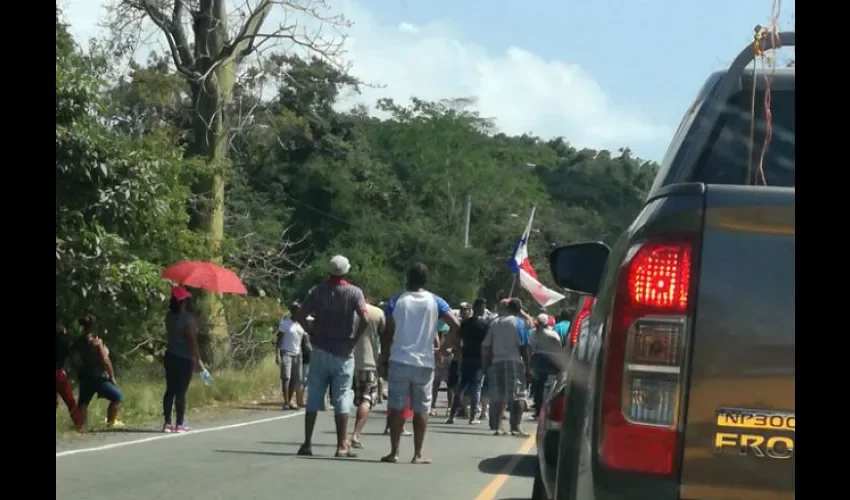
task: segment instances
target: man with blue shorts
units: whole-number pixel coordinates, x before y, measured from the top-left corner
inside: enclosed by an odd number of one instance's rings
[[[435,364],[435,342],[438,321],[443,320],[449,325],[452,338],[457,334],[458,322],[446,301],[425,289],[428,277],[427,267],[421,263],[415,263],[407,272],[406,291],[394,297],[388,302],[386,311],[387,323],[383,340],[383,351],[381,369],[387,376],[389,387],[388,408],[390,412],[390,454],[382,458],[382,462],[397,463],[400,439],[404,424],[403,412],[407,406],[408,396],[413,413],[414,447],[413,464],[427,464],[431,461],[422,455],[422,450],[432,398]]]
[[[353,458],[358,456],[350,450],[347,437],[347,424],[351,406],[350,394],[354,376],[354,349],[368,326],[367,308],[364,295],[361,289],[345,280],[350,268],[349,260],[340,254],[330,260],[329,279],[311,289],[295,316],[296,321],[303,322],[309,314],[315,318],[311,334],[312,347],[310,369],[307,382],[307,396],[305,422],[305,439],[298,451],[298,455],[312,456],[312,436],[318,411],[324,409],[324,397],[330,387],[332,405],[334,409],[337,440],[336,458]],[[360,318],[355,329],[354,315]]]

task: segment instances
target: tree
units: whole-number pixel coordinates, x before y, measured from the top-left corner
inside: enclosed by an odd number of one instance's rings
[[[182,150],[174,146],[169,134],[156,131],[143,135],[130,135],[116,123],[110,96],[100,92],[104,85],[105,60],[83,56],[68,33],[57,9],[56,26],[56,260],[57,306],[72,319],[91,312],[98,316],[101,332],[119,353],[126,347],[147,340],[148,326],[161,323],[167,297],[165,284],[160,277],[161,263],[183,255],[200,256],[201,241],[185,227],[189,217],[184,203],[195,172],[194,164],[183,159]]]
[[[259,54],[266,44],[286,41],[300,49],[317,54],[328,60],[334,60],[340,51],[341,39],[324,39],[321,29],[323,24],[342,28],[348,24],[343,17],[324,14],[329,9],[326,0],[261,0],[245,2],[237,12],[228,12],[224,0],[119,0],[115,8],[115,18],[112,25],[119,39],[129,21],[149,20],[157,27],[167,42],[171,59],[176,71],[189,85],[191,100],[191,132],[188,138],[187,156],[201,158],[208,166],[207,172],[193,186],[196,195],[204,200],[193,212],[191,226],[206,234],[212,255],[220,260],[225,229],[225,182],[229,173],[228,156],[231,123],[228,114],[238,73],[249,56]],[[227,329],[220,301],[212,294],[207,294],[202,302],[202,315],[208,319],[212,350],[209,354],[221,358],[227,347]],[[276,10],[286,18],[280,25],[270,30],[266,25],[268,18]],[[290,14],[321,25],[313,30],[302,27],[298,19],[292,20]],[[241,21],[233,30],[228,29],[232,17]]]

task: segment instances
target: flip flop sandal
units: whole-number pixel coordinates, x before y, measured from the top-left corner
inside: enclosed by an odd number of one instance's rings
[[[351,447],[357,449],[361,449],[364,447],[363,446],[362,442],[352,440],[350,444]]]
[[[358,454],[350,450],[340,451],[339,449],[335,454],[335,458],[357,458]]]
[[[412,464],[423,465],[427,464],[431,464],[432,462],[430,458],[418,457],[419,458],[414,457],[411,462]]]
[[[389,456],[385,456],[380,459],[380,462],[387,463],[398,463],[399,460],[397,456],[387,455]]]

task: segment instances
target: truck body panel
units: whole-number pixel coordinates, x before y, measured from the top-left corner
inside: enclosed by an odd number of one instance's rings
[[[600,242],[568,245],[555,250],[549,260],[558,284],[597,297],[578,349],[573,351],[565,390],[565,407],[555,486],[556,500],[791,500],[795,495],[795,69],[751,70],[753,47],[746,47],[726,71],[715,73],[708,79],[674,135],[644,207],[627,230],[610,248]],[[627,365],[623,344],[636,341],[634,310],[628,310],[648,287],[656,286],[662,295],[678,283],[689,283],[682,298],[677,352],[675,396],[662,400],[644,387],[627,394],[621,382],[625,368],[646,372],[669,370],[667,366]],[[652,401],[676,401],[675,416],[661,423],[623,419],[634,408],[652,409]],[[634,263],[633,256],[647,246],[688,255],[676,261],[664,256]],[[795,33],[789,32],[758,40],[773,46],[795,46]],[[637,272],[642,278],[651,271],[656,282],[631,281]],[[641,452],[660,443],[651,458]],[[656,307],[655,314],[670,314]]]
[[[770,492],[769,498],[794,498],[794,449],[786,450],[789,439],[792,444],[795,431],[781,428],[795,412],[795,189],[789,188],[707,185],[705,214],[700,257],[696,315],[690,343],[691,355],[681,480],[681,499],[721,499],[766,498],[758,495]],[[724,408],[732,410],[730,415],[718,415]],[[769,425],[772,414],[777,425]],[[768,443],[781,449],[767,449]]]

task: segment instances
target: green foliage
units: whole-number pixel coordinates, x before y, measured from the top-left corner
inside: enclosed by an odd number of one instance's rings
[[[108,100],[103,93],[103,68],[99,62],[82,56],[57,16],[56,105],[56,259],[57,303],[69,319],[91,312],[98,316],[102,334],[118,352],[139,338],[125,333],[152,326],[154,321],[161,321],[161,305],[166,297],[166,283],[159,276],[163,263],[176,261],[202,247],[197,236],[186,230],[188,217],[184,206],[189,193],[187,185],[192,174],[191,164],[183,161],[181,149],[173,147],[169,135],[158,132],[132,138],[112,125]]]
[[[633,157],[627,147],[614,156],[609,152],[575,148],[561,138],[546,141],[531,135],[512,137],[497,132],[491,122],[474,111],[474,99],[462,98],[431,102],[415,99],[403,104],[384,99],[377,103],[385,118],[372,118],[362,109],[339,111],[338,98],[345,92],[357,92],[356,81],[325,62],[276,54],[254,69],[235,87],[231,107],[226,112],[231,130],[229,162],[218,167],[226,174],[224,264],[238,270],[252,296],[224,300],[233,354],[243,364],[269,351],[283,301],[298,298],[324,277],[327,258],[341,252],[353,263],[350,278],[378,302],[403,289],[405,269],[414,261],[423,261],[431,271],[430,288],[453,303],[508,292],[513,278],[505,265],[533,207],[538,207],[530,247],[532,261],[543,281],[551,284],[546,256],[554,245],[589,239],[612,242],[639,211],[658,166]],[[167,288],[159,273],[167,265],[186,258],[208,258],[204,236],[189,230],[189,214],[201,201],[191,188],[213,168],[186,158],[191,135],[190,93],[184,80],[173,72],[168,59],[154,55],[146,66],[134,65],[116,80],[105,78],[116,67],[109,57],[83,57],[57,16],[57,226],[56,231],[57,303],[70,318],[92,310],[99,316],[112,351],[128,353],[141,343],[147,355],[161,351],[161,323]],[[472,198],[470,247],[464,248],[464,209],[467,196]],[[273,99],[260,96],[274,84],[278,90]]]

